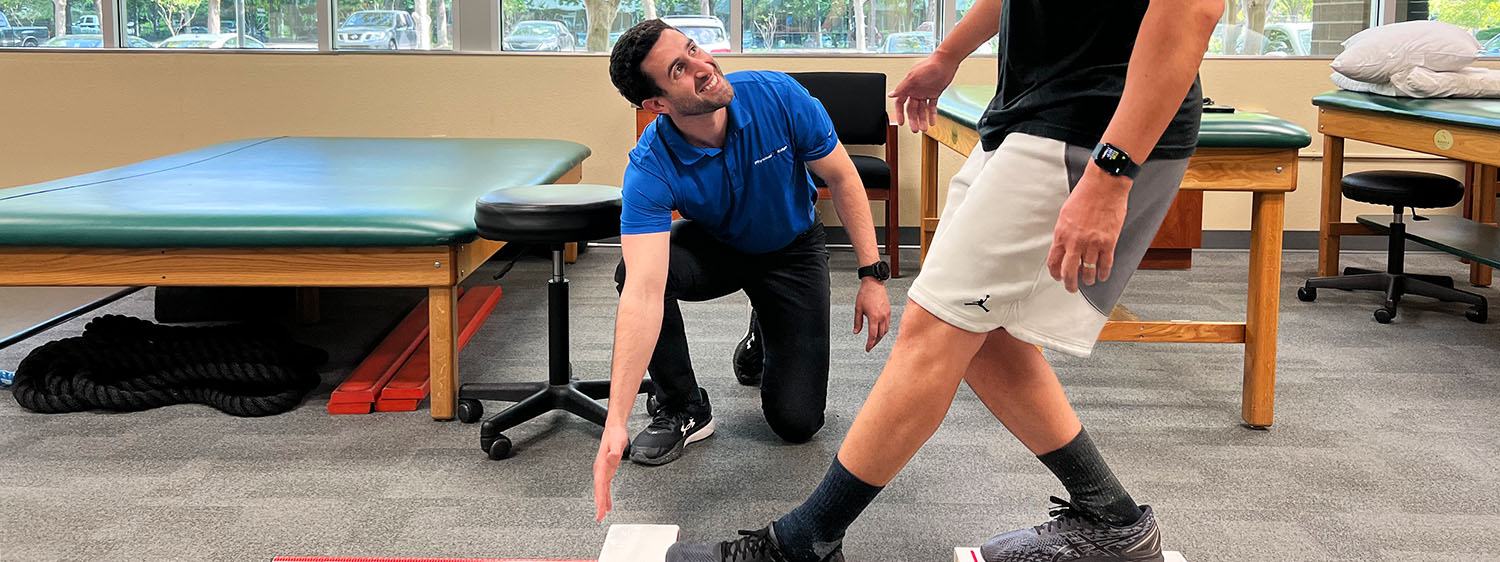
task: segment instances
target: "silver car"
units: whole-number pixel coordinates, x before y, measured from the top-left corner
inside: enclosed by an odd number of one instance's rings
[[[384,50],[415,49],[417,45],[417,36],[416,27],[410,13],[397,10],[361,10],[352,13],[335,31],[335,47],[340,50]]]
[[[575,37],[562,22],[533,20],[520,22],[504,36],[503,47],[505,51],[576,51],[577,46]]]

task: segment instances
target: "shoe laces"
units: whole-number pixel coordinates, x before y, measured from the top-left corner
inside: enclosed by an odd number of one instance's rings
[[[647,429],[675,431],[679,430],[685,424],[686,412],[681,410],[663,408],[657,412],[652,421],[647,427]]]
[[[1049,500],[1056,505],[1049,510],[1049,515],[1054,519],[1033,528],[1039,533],[1062,532],[1078,528],[1087,524],[1097,523],[1094,517],[1075,505],[1065,500],[1052,496]]]
[[[784,557],[771,540],[769,527],[753,531],[743,530],[737,531],[742,537],[736,540],[723,543],[722,554],[722,562],[787,562]]]

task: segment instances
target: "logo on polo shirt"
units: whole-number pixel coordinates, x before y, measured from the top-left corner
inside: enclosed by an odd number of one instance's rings
[[[753,164],[756,165],[760,164],[770,159],[776,155],[789,149],[789,145],[778,148],[769,154],[754,161]]]

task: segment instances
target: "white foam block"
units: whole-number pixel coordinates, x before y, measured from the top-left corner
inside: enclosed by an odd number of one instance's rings
[[[605,541],[598,558],[598,562],[664,562],[666,553],[669,547],[679,539],[680,528],[675,525],[656,525],[618,524],[610,526]]]
[[[954,562],[984,562],[977,548],[955,547],[954,558]],[[1165,562],[1186,562],[1185,558],[1178,552],[1173,551],[1163,552]]]

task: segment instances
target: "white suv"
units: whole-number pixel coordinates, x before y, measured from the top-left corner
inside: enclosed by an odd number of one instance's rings
[[[731,52],[731,47],[724,24],[718,17],[710,15],[672,15],[661,17],[663,22],[677,29],[697,43],[699,47],[713,54]]]

